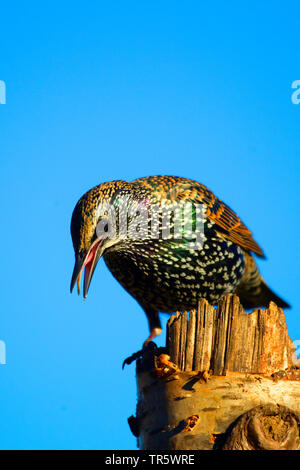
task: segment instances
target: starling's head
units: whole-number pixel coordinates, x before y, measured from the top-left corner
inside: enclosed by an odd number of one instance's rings
[[[75,255],[75,263],[71,283],[71,293],[76,282],[77,282],[78,294],[80,293],[80,282],[82,272],[84,268],[84,298],[86,298],[92,276],[98,261],[107,248],[111,247],[120,241],[116,231],[114,230],[115,212],[118,208],[119,201],[131,195],[132,191],[132,185],[124,181],[112,181],[96,186],[82,196],[76,205],[72,215],[71,226],[71,232]]]

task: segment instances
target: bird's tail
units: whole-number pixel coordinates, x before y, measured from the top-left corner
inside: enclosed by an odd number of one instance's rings
[[[258,307],[267,307],[272,300],[279,308],[290,308],[290,305],[271,290],[264,281],[259,272],[254,259],[251,255],[247,255],[246,262],[246,272],[241,281],[236,291],[244,308],[247,309]]]

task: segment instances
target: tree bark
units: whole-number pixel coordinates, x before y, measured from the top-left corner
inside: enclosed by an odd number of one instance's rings
[[[201,299],[197,310],[174,315],[170,319],[167,326],[167,348],[146,348],[137,363],[138,400],[136,418],[130,417],[131,428],[138,439],[138,446],[144,450],[248,449],[300,449],[299,439],[300,409],[300,370],[297,365],[292,341],[289,337],[283,311],[272,302],[266,310],[258,309],[245,314],[237,296],[229,294],[221,301],[216,309]]]

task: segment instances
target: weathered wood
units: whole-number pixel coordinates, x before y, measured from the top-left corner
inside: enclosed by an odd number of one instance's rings
[[[196,372],[179,372],[165,378],[156,376],[147,372],[138,373],[138,400],[137,417],[139,424],[139,433],[138,440],[140,449],[157,450],[194,450],[198,449],[205,450],[221,449],[228,437],[227,448],[237,448],[238,438],[237,432],[229,442],[232,424],[251,409],[263,405],[280,405],[289,408],[291,413],[299,419],[300,413],[300,380],[282,380],[278,381],[256,374],[246,374],[229,372],[226,376],[211,376],[206,383]],[[193,428],[189,429],[189,420],[192,416],[197,417]],[[246,448],[247,440],[241,445]],[[274,438],[274,449],[277,444]],[[245,429],[244,435],[249,435]],[[296,435],[295,442],[300,437]],[[242,426],[244,430],[245,421]]]
[[[252,409],[240,417],[234,425],[221,446],[222,450],[300,450],[300,443],[299,434],[300,422],[299,415],[283,405],[270,405],[259,406]]]
[[[167,338],[171,360],[177,364],[180,370],[211,370],[213,375],[223,375],[228,371],[271,374],[279,370],[283,370],[293,365],[292,356],[292,342],[289,338],[283,311],[272,302],[267,310],[257,309],[250,313],[245,313],[237,296],[229,294],[219,304],[218,308],[214,309],[203,298],[199,303],[195,329],[194,324],[195,312],[190,312],[189,320],[187,312],[171,317],[168,323]],[[178,331],[180,331],[180,341],[178,341]]]
[[[167,330],[167,349],[144,351],[144,357],[137,362],[138,399],[136,419],[131,418],[140,448],[149,450],[242,449],[299,449],[300,395],[300,369],[293,364],[293,344],[289,337],[283,312],[273,302],[266,310],[258,309],[250,313],[244,313],[237,296],[227,295],[216,309],[201,299],[197,310],[174,315],[169,320]]]

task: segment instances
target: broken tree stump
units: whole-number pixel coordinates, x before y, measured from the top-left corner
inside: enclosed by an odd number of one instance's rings
[[[137,363],[138,400],[136,417],[129,420],[132,431],[138,437],[138,448],[145,450],[202,450],[225,449],[300,449],[299,427],[300,423],[300,372],[295,355],[293,344],[288,334],[283,311],[271,302],[268,308],[255,310],[251,313],[245,313],[236,295],[228,294],[219,304],[217,310],[202,299],[197,310],[174,315],[168,320],[166,348],[146,348],[141,359]]]

